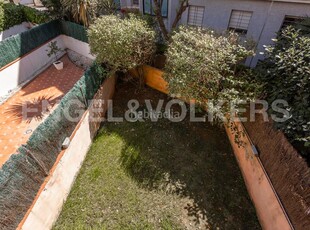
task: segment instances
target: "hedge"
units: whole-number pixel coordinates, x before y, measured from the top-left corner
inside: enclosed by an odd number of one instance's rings
[[[31,22],[37,24],[41,24],[48,21],[48,15],[35,9],[26,6],[13,4],[14,3],[4,3],[0,1],[0,31],[3,31],[8,29],[13,26],[21,24],[21,23],[26,21]]]

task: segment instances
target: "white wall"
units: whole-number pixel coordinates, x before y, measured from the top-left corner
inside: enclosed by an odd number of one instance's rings
[[[39,191],[37,200],[33,200],[33,204],[28,213],[24,218],[24,222],[18,227],[23,230],[50,230],[56,221],[69,194],[72,186],[86,156],[88,150],[92,142],[92,139],[96,134],[100,126],[100,122],[90,122],[90,117],[102,120],[108,108],[108,103],[104,103],[100,109],[102,109],[102,113],[98,114],[98,108],[96,105],[92,104],[89,109],[85,112],[83,117],[70,138],[71,142],[68,149],[66,149],[59,162],[56,162],[50,173],[50,177],[46,178],[44,188]],[[95,97],[97,99],[104,101],[112,99],[115,91],[116,77],[114,76],[106,79]]]
[[[2,70],[0,70],[0,97],[3,97],[9,94],[21,85],[28,81],[32,79],[51,65],[53,61],[53,57],[50,58],[47,56],[48,44],[45,45],[30,53],[13,64]],[[88,44],[64,35],[60,35],[52,41],[57,41],[57,45],[62,49],[68,48],[76,52],[93,60],[95,57],[90,54],[90,49]]]
[[[18,25],[16,25],[4,31],[0,32],[0,42],[5,39],[13,35],[15,35],[23,32],[29,30],[30,26],[28,22],[23,22],[22,24]]]
[[[86,43],[80,41],[68,36],[62,35],[61,34],[61,38],[63,42],[65,47],[74,51],[84,56],[93,60],[95,59],[95,56],[92,55],[90,51],[90,46]]]
[[[25,230],[50,230],[56,221],[61,211],[63,205],[70,192],[71,188],[87,154],[88,149],[92,142],[89,123],[89,112],[87,111],[84,116],[85,116],[80,123],[80,126],[71,141],[69,148],[67,149],[59,162],[55,170],[47,180],[48,181],[40,195],[38,200],[34,201],[35,205],[31,209],[31,211],[25,220],[20,229]]]
[[[32,4],[35,2],[32,0],[20,0],[20,4],[26,5],[28,4]]]

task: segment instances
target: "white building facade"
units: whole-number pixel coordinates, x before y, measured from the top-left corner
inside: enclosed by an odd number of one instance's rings
[[[226,30],[230,29],[242,34],[257,43],[257,52],[256,56],[247,60],[246,64],[252,67],[256,66],[257,62],[265,57],[260,53],[264,51],[264,45],[268,45],[272,44],[272,39],[276,37],[276,33],[281,29],[283,25],[302,17],[310,16],[310,0],[190,0],[188,9],[184,13],[180,22],[182,24],[195,25],[210,28],[220,32]],[[179,4],[179,0],[163,0],[162,12],[166,19],[166,24],[170,29],[175,17]],[[152,0],[121,0],[122,7],[138,7],[143,14],[152,14],[153,10],[153,4]]]

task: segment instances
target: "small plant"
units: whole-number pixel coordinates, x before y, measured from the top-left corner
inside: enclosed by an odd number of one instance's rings
[[[45,50],[48,52],[47,55],[49,57],[54,56],[54,60],[53,64],[57,70],[62,70],[63,68],[63,62],[59,61],[57,61],[57,55],[58,53],[63,51],[62,49],[57,46],[57,41],[56,41],[49,43],[48,48],[49,46],[49,50]]]
[[[50,50],[45,50],[48,52],[47,55],[49,57],[54,56],[55,58],[55,63],[57,60],[57,54],[62,51],[62,49],[58,47],[57,42],[58,41],[54,41],[52,42],[48,45],[49,49]]]

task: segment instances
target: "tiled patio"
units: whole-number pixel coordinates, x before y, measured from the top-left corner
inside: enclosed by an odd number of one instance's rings
[[[61,59],[64,63],[64,69],[60,71],[56,70],[52,65],[4,103],[0,107],[0,167],[7,161],[12,154],[14,154],[19,146],[26,143],[32,132],[42,121],[58,102],[73,86],[80,78],[83,74],[83,70],[72,63],[66,55]],[[26,105],[28,109],[36,109],[36,112],[28,112],[27,117],[23,116],[22,110]],[[42,107],[42,101],[45,100],[50,104],[49,109],[44,111]]]

